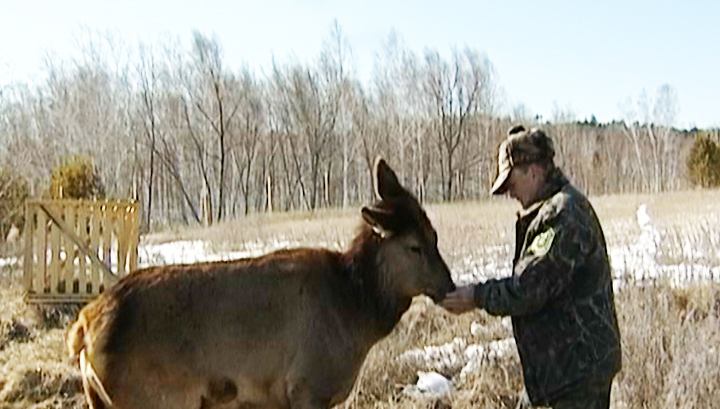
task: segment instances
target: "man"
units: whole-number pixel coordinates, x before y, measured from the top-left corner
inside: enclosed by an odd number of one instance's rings
[[[554,163],[554,151],[551,139],[541,130],[526,131],[521,125],[510,130],[499,151],[498,176],[491,190],[492,194],[508,194],[522,204],[516,224],[516,242],[512,277],[489,280],[481,284],[459,288],[443,301],[442,305],[451,312],[460,313],[476,308],[482,308],[492,315],[512,317],[514,335],[522,365],[526,392],[533,405],[557,408],[608,408],[612,379],[621,368],[621,354],[620,337],[615,310],[611,273],[604,235],[597,217],[587,198],[572,186]]]

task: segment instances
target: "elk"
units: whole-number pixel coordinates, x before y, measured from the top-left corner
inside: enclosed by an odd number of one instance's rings
[[[82,309],[69,332],[67,342],[70,355],[79,359],[86,399],[91,408],[142,409],[277,408],[328,408],[347,399],[370,348],[391,332],[416,295],[427,295],[437,302],[455,288],[448,268],[437,249],[437,234],[417,199],[400,184],[396,175],[383,159],[377,158],[373,169],[376,204],[361,209],[363,224],[345,253],[317,248],[284,249],[263,256],[232,261],[151,267],[129,274]]]

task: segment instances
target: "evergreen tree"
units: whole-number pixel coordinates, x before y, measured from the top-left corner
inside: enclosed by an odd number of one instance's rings
[[[690,179],[695,185],[703,187],[715,187],[720,185],[720,146],[707,135],[698,132],[696,139],[688,157],[687,163]]]

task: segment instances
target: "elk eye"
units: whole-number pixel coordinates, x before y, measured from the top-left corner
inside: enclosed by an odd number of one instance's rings
[[[421,254],[421,250],[420,246],[414,245],[410,247],[411,252],[418,254],[418,255]]]

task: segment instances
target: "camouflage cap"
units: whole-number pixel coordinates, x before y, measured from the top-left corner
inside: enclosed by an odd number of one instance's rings
[[[508,138],[502,142],[499,148],[498,163],[498,175],[491,189],[491,194],[497,195],[505,193],[506,189],[505,185],[513,167],[525,164],[538,163],[552,163],[554,156],[554,150],[552,141],[544,131],[536,129],[526,130],[522,125],[518,125],[511,128],[508,132]]]

